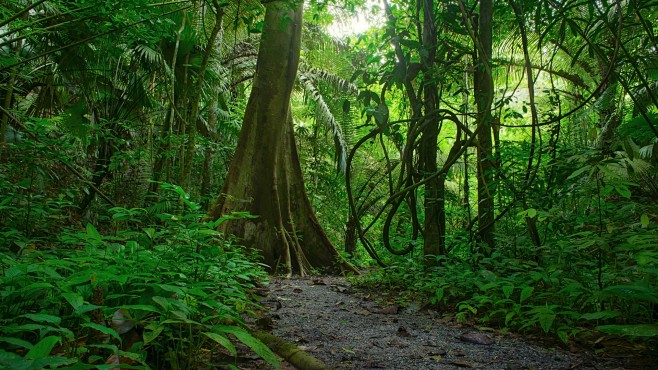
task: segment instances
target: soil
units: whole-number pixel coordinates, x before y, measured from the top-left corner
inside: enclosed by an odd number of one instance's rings
[[[478,329],[458,323],[452,318],[411,303],[402,306],[382,299],[380,294],[357,289],[341,277],[311,277],[307,278],[286,279],[274,278],[264,290],[264,297],[260,303],[269,310],[255,324],[260,328],[296,345],[334,369],[455,369],[459,368],[490,369],[606,369],[649,368],[624,365],[619,359],[606,359],[593,356],[584,351],[573,352],[551,345],[536,343],[528,338],[485,328]],[[240,365],[241,369],[265,369],[265,363],[252,361]],[[283,361],[281,369],[295,369]]]

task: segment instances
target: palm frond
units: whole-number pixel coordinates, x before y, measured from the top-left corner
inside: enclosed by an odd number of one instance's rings
[[[654,150],[658,144],[658,140],[654,138],[653,142],[651,144],[640,147],[638,151],[641,158],[648,159],[652,158],[654,154]]]
[[[345,173],[348,148],[347,142],[341,126],[336,120],[329,107],[325,101],[321,93],[313,83],[312,80],[305,75],[300,75],[299,79],[304,89],[311,98],[316,104],[316,119],[320,122],[332,132],[333,137],[336,148],[336,160],[338,165],[338,169],[341,173]]]
[[[353,83],[337,75],[324,70],[311,67],[304,63],[300,63],[300,71],[304,76],[306,78],[311,80],[315,83],[322,81],[329,84],[335,91],[340,92],[357,95],[359,91],[358,87]]]
[[[170,74],[170,66],[166,63],[163,55],[160,51],[156,50],[149,46],[144,44],[138,44],[131,50],[131,54],[145,67],[150,70],[159,70],[164,69],[164,71],[167,75]]]

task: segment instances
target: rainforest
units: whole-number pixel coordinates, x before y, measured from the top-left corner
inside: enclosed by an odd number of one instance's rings
[[[658,354],[658,0],[78,0],[7,0],[0,3],[0,369],[162,369],[499,368],[552,369],[651,368]]]

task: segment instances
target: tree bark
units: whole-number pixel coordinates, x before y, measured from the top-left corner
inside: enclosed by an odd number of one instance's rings
[[[248,212],[258,218],[242,218],[228,221],[219,226],[222,231],[239,237],[246,246],[259,249],[267,266],[273,271],[282,270],[287,274],[296,273],[302,275],[312,268],[325,269],[333,273],[352,267],[342,260],[317,221],[305,191],[299,160],[295,146],[290,108],[290,96],[295,81],[299,57],[303,3],[292,4],[276,0],[266,4],[265,23],[260,46],[254,81],[235,155],[231,163],[222,193],[208,215],[214,219],[236,212]]]
[[[491,74],[490,63],[492,51],[492,44],[493,4],[492,0],[480,0],[480,11],[478,23],[478,38],[477,57],[474,80],[475,84],[475,99],[477,106],[477,124],[481,126],[477,136],[478,143],[477,151],[478,205],[478,240],[484,245],[486,254],[490,254],[494,246],[494,191],[493,176],[495,168],[492,147],[492,119],[491,107],[493,99],[493,79]]]
[[[424,256],[429,257],[425,259],[425,263],[430,265],[436,264],[437,259],[433,257],[445,254],[445,232],[446,228],[445,221],[445,176],[431,178],[425,185],[424,204],[424,228],[423,251]],[[439,123],[436,116],[433,112],[438,108],[438,87],[432,78],[424,82],[424,101],[425,121],[420,142],[421,172],[426,178],[438,172],[437,161]],[[433,0],[423,0],[423,34],[422,41],[424,47],[427,51],[427,55],[423,60],[422,68],[426,73],[430,71],[435,63],[436,55],[437,36],[433,10],[435,5]]]

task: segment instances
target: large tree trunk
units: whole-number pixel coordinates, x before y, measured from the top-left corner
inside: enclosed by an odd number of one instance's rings
[[[301,2],[294,6],[279,1],[266,4],[265,24],[262,36],[252,91],[247,107],[235,156],[232,161],[222,193],[209,213],[215,219],[233,212],[248,212],[258,217],[232,220],[220,226],[223,231],[238,236],[246,246],[259,249],[262,253],[264,261],[272,271],[283,270],[287,273],[303,274],[311,268],[325,269],[335,273],[349,266],[342,261],[317,221],[306,194],[294,140],[290,107],[290,96],[295,81],[299,56],[303,6]]]

